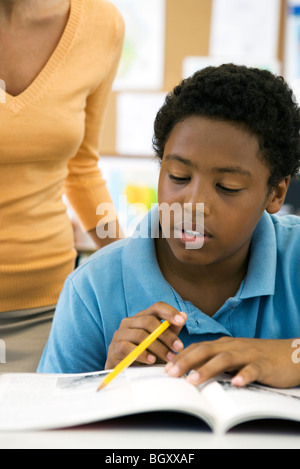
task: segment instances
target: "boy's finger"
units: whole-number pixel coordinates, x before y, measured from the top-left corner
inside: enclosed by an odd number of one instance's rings
[[[121,327],[114,336],[118,342],[127,341],[131,342],[137,345],[141,344],[148,336],[160,326],[161,322],[156,318],[152,316],[139,316],[134,319],[130,324],[130,328]],[[168,349],[174,351],[172,352],[178,353],[183,350],[184,346],[173,329],[173,326],[164,332],[154,344],[158,342],[158,340],[165,345]]]
[[[172,327],[170,328],[173,333],[178,337],[187,320],[187,314],[183,311],[179,311],[168,304],[160,302],[153,305],[148,311],[159,319],[163,319],[167,320],[171,323]],[[177,352],[183,350],[183,345],[180,350],[174,350]]]
[[[164,319],[169,321],[173,325],[182,328],[187,320],[187,316],[185,312],[179,311],[166,303],[162,302],[158,302],[142,313],[152,315],[160,319]]]
[[[219,375],[224,372],[230,372],[234,370],[237,370],[244,366],[247,362],[241,355],[237,353],[226,352],[218,355],[214,357],[208,361],[202,366],[196,369],[195,373],[189,375],[187,379],[191,384],[198,385],[203,383],[211,379],[215,378]]]
[[[115,343],[114,348],[113,364],[112,365],[113,369],[116,366],[133,351],[136,349],[136,344],[126,340],[119,342]],[[153,364],[157,361],[157,357],[153,354],[146,350],[136,359],[136,363],[148,365],[146,364]]]
[[[251,363],[243,368],[231,381],[232,385],[236,386],[237,387],[244,387],[253,382],[258,381],[259,381],[262,374],[262,370],[259,364],[260,363]]]
[[[184,375],[188,372],[199,367],[204,364],[214,356],[214,352],[213,348],[210,343],[201,343],[199,344],[194,344],[190,346],[184,350],[169,363],[166,368],[167,373],[174,377],[179,377]]]

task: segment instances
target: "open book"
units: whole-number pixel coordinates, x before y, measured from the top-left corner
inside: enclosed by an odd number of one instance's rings
[[[42,430],[64,428],[147,412],[171,411],[189,414],[197,417],[207,423],[212,430],[218,433],[224,433],[240,423],[260,419],[280,419],[300,421],[300,389],[280,390],[257,385],[252,385],[245,389],[239,389],[232,387],[229,376],[224,375],[197,388],[191,385],[185,379],[169,378],[162,367],[134,367],[125,371],[108,386],[99,392],[96,390],[108,372],[95,373],[80,375],[56,375],[6,374],[0,375],[0,431],[23,430]]]

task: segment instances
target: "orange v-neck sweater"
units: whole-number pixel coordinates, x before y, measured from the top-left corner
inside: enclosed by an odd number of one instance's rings
[[[99,221],[95,211],[100,203],[111,202],[105,183],[98,168],[100,130],[108,97],[121,55],[124,35],[124,22],[116,8],[106,0],[71,0],[70,16],[63,35],[56,49],[47,64],[32,84],[16,98],[6,93],[6,103],[0,103],[0,172],[1,176],[0,193],[0,312],[34,308],[56,304],[65,279],[74,268],[75,252],[72,227],[66,212],[66,207],[62,201],[62,193],[66,194],[86,230],[93,230]]]

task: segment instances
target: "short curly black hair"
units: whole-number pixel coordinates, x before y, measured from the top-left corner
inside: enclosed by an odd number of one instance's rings
[[[268,71],[231,64],[225,64],[219,67],[209,67],[196,73],[191,77],[181,82],[167,97],[163,106],[159,111],[155,121],[154,128],[153,147],[158,158],[162,160],[166,143],[175,125],[192,115],[196,115],[231,122],[242,126],[258,137],[262,155],[270,170],[271,174],[269,182],[270,187],[274,187],[283,179],[288,176],[297,176],[300,166],[300,109],[293,92],[282,77],[276,76]]]

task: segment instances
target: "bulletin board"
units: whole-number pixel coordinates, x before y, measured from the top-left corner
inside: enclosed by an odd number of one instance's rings
[[[208,56],[210,44],[210,32],[213,4],[213,0],[166,0],[165,25],[164,77],[162,89],[156,91],[169,92],[182,80],[182,68],[185,57],[190,56]],[[107,156],[132,156],[130,155],[121,155],[117,150],[117,100],[120,92],[113,91],[110,97],[101,141],[100,154]],[[284,43],[284,31],[286,8],[286,0],[281,0],[281,14],[280,29],[278,45],[278,59],[283,63]]]

